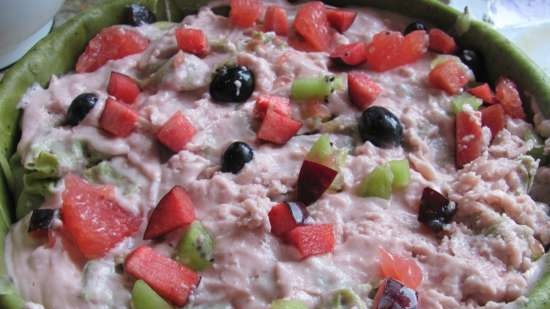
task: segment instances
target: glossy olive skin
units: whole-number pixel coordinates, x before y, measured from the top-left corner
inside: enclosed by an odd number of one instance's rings
[[[223,155],[222,162],[222,172],[229,172],[235,174],[239,173],[245,165],[247,163],[253,160],[254,154],[253,149],[247,144],[243,142],[238,141],[231,144],[226,150]]]
[[[54,219],[56,211],[53,209],[36,209],[32,211],[31,217],[29,223],[28,232],[31,232],[39,230],[47,230],[51,227],[53,219]]]
[[[420,30],[428,31],[428,26],[424,23],[420,21],[414,21],[406,27],[403,33],[405,34],[405,35],[415,31]]]
[[[438,232],[442,230],[445,224],[451,223],[457,211],[456,203],[450,201],[440,193],[428,187],[426,187],[423,191],[421,199],[418,217],[418,221],[424,224],[432,230]]]
[[[457,53],[462,62],[470,68],[473,72],[475,76],[477,81],[486,81],[485,64],[482,55],[475,51],[470,49],[460,49]]]
[[[243,103],[249,99],[253,92],[255,87],[255,77],[253,72],[245,66],[237,65],[224,65],[216,70],[210,84],[209,92],[214,102],[221,103],[232,103],[230,102]]]
[[[71,103],[68,109],[67,114],[65,120],[65,125],[74,126],[78,125],[95,106],[98,100],[97,94],[93,93],[84,93],[77,96]]]
[[[382,148],[389,148],[397,146],[401,144],[403,136],[403,128],[398,118],[392,112],[385,108],[380,106],[371,106],[364,111],[359,119],[359,133],[363,142],[369,141],[376,146]]]
[[[142,5],[136,4],[130,4],[127,9],[127,21],[129,25],[136,26],[140,26],[146,24],[150,24],[156,22],[156,17],[153,12],[152,12],[146,7]]]

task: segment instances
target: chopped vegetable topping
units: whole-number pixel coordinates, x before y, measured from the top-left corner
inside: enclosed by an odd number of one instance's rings
[[[481,110],[481,118],[482,126],[487,126],[491,130],[492,138],[496,137],[496,136],[505,126],[505,114],[504,110],[501,105],[497,104],[496,105],[492,105]]]
[[[135,80],[128,76],[121,73],[115,72],[111,72],[111,73],[107,90],[108,94],[112,95],[117,99],[129,104],[133,103],[140,93],[139,87]]]
[[[412,289],[405,286],[400,282],[391,278],[387,278],[382,282],[378,288],[374,301],[373,309],[414,309],[418,308],[418,300],[417,293]]]
[[[338,173],[338,171],[322,164],[307,160],[304,160],[302,164],[298,178],[297,187],[298,200],[307,205],[311,204],[321,197],[324,192],[329,188],[336,177]]]
[[[238,141],[231,144],[226,150],[223,155],[222,161],[222,165],[221,172],[230,172],[234,174],[239,173],[242,168],[244,168],[245,164],[253,160],[254,153],[251,147],[247,144],[243,142]]]
[[[456,61],[452,60],[448,60],[438,65],[429,73],[429,80],[431,84],[435,87],[445,91],[450,95],[455,95],[459,93],[462,89],[469,81],[465,71]]]
[[[189,226],[180,240],[177,248],[176,259],[194,271],[202,271],[212,266],[214,259],[214,240],[208,231],[199,221],[195,221]]]
[[[462,63],[469,67],[473,71],[475,76],[478,81],[485,81],[486,77],[485,65],[484,60],[481,54],[473,50],[467,49],[462,49],[458,51],[458,56]]]
[[[210,84],[209,92],[214,101],[222,103],[229,103],[231,102],[242,103],[248,100],[252,94],[255,88],[255,77],[253,72],[245,66],[233,65],[225,65],[217,69]]]
[[[476,116],[479,115],[465,111],[457,113],[456,122],[456,164],[457,168],[460,168],[474,160],[480,156],[482,152],[483,142],[481,124],[481,120]]]
[[[273,5],[268,7],[265,14],[264,29],[265,32],[273,31],[278,35],[285,36],[289,33],[289,26],[287,14],[286,10],[279,6]]]
[[[377,197],[385,199],[389,199],[392,193],[392,186],[394,177],[393,173],[389,164],[384,164],[376,167],[362,180],[357,190],[357,195],[364,197]]]
[[[343,83],[341,77],[331,76],[325,76],[323,77],[315,77],[301,78],[295,79],[291,87],[291,95],[292,99],[297,100],[323,100],[336,90],[343,88],[341,84]]]
[[[347,65],[353,66],[358,65],[366,61],[367,47],[364,42],[357,42],[353,43],[347,44],[337,46],[330,55],[331,58],[339,61]]]
[[[134,309],[172,309],[174,308],[161,297],[150,287],[142,280],[137,280],[134,284],[132,291],[132,304]]]
[[[75,126],[79,124],[95,106],[98,100],[97,94],[93,93],[84,93],[77,96],[71,103],[68,109],[67,114],[65,120],[65,124],[71,126]]]
[[[298,226],[289,232],[286,237],[290,244],[297,248],[301,258],[304,259],[311,256],[329,253],[334,250],[335,244],[334,227],[330,224],[319,224],[317,225],[308,225]]]
[[[471,106],[473,110],[478,110],[481,105],[483,104],[482,100],[471,95],[466,93],[464,93],[460,95],[453,98],[451,102],[453,113],[457,114],[462,111],[465,105],[467,105]]]
[[[301,123],[289,117],[281,115],[276,110],[272,109],[268,109],[264,119],[258,132],[257,133],[257,138],[262,140],[276,144],[283,145],[287,143],[298,131],[302,125]]]
[[[143,246],[134,250],[126,259],[124,269],[130,275],[145,282],[157,293],[162,297],[178,306],[183,306],[187,303],[188,297],[201,278],[194,272],[183,265],[175,261],[156,252],[151,247]]]
[[[478,86],[468,89],[468,92],[473,95],[481,99],[486,103],[491,104],[495,103],[495,95],[488,84],[486,83],[485,83]]]
[[[184,227],[192,223],[195,219],[195,214],[193,202],[183,188],[175,185],[159,202],[152,213],[146,230],[144,236],[145,240],[156,238],[164,235],[179,228]]]
[[[304,4],[300,7],[296,15],[293,26],[296,31],[305,41],[309,45],[313,51],[326,51],[329,49],[332,39],[332,35],[325,7],[323,3],[319,1],[312,1]]]
[[[423,191],[421,199],[418,217],[418,221],[424,224],[434,231],[437,232],[442,230],[445,224],[451,223],[454,216],[457,211],[457,207],[455,203],[449,200],[440,193],[428,187],[426,187]]]
[[[519,91],[515,83],[511,80],[505,77],[501,77],[497,82],[496,89],[496,99],[502,106],[507,115],[513,118],[524,119],[525,121],[526,116],[523,110],[523,104],[520,96]]]
[[[308,213],[304,205],[298,202],[289,202],[285,203],[280,203],[272,207],[268,215],[271,227],[271,231],[275,236],[282,237],[288,232],[293,229],[297,226],[303,224],[308,216]]]
[[[178,152],[184,149],[187,143],[192,139],[196,132],[196,130],[187,118],[180,112],[176,112],[160,129],[156,134],[156,138],[164,145],[173,151]]]
[[[427,52],[428,44],[428,39],[427,34],[423,31],[415,31],[408,34],[404,37],[400,32],[384,31],[375,35],[367,47],[367,62],[370,68],[378,72],[382,72],[407,64],[412,63],[418,60]]]
[[[436,28],[432,28],[429,32],[429,45],[430,49],[440,53],[447,54],[454,54],[457,48],[457,45],[453,37],[441,30]]]
[[[357,107],[362,110],[370,106],[382,92],[382,88],[378,84],[371,80],[367,74],[363,72],[355,71],[357,72],[350,72],[348,75],[348,90],[350,101]]]
[[[253,111],[253,115],[257,118],[263,120],[268,110],[268,109],[272,109],[277,113],[283,116],[289,117],[291,114],[290,100],[285,97],[265,95],[261,95],[256,99],[256,103]]]
[[[56,213],[56,209],[49,209],[43,208],[41,209],[37,209],[33,210],[29,223],[28,232],[31,232],[41,230],[46,230],[50,229],[54,218]]]
[[[409,161],[405,159],[400,160],[391,160],[389,163],[391,170],[393,174],[393,184],[392,182],[393,187],[398,189],[407,187],[410,182],[410,172]]]
[[[392,278],[401,282],[408,287],[415,290],[422,282],[423,276],[420,268],[414,259],[407,258],[392,254],[381,247],[379,249],[379,261],[382,274],[387,278]]]
[[[134,3],[127,6],[127,21],[130,25],[135,26],[139,26],[147,24],[151,24],[156,22],[156,17],[153,12],[151,12],[148,8],[144,6],[139,4]]]
[[[204,57],[208,54],[209,48],[208,41],[203,31],[199,29],[183,28],[178,28],[175,33],[177,42],[179,49],[185,52],[193,54],[199,57]]]
[[[231,8],[229,17],[233,25],[243,28],[247,28],[252,27],[259,18],[262,10],[262,4],[260,0],[230,0],[230,6]]]
[[[341,9],[326,8],[326,13],[328,21],[331,27],[335,29],[339,32],[342,33],[348,30],[352,25],[356,18],[358,14],[356,11],[353,11]]]
[[[99,126],[109,133],[117,137],[127,137],[134,131],[137,125],[138,118],[138,114],[127,105],[112,98],[108,98],[105,104],[105,107],[99,121]]]
[[[428,27],[424,22],[418,21],[414,21],[406,27],[403,33],[405,34],[405,35],[415,31],[421,30],[422,31],[428,32],[429,28]]]
[[[360,136],[364,142],[368,141],[378,147],[385,148],[389,148],[401,145],[403,133],[403,128],[398,118],[392,112],[385,108],[380,106],[372,106],[363,111],[358,124]]]

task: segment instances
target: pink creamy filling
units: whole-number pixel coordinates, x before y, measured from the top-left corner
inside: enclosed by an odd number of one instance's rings
[[[495,308],[499,308],[525,294],[532,279],[530,275],[539,265],[533,262],[542,243],[550,243],[550,224],[545,205],[535,202],[527,193],[524,157],[529,145],[520,138],[530,125],[520,120],[509,120],[506,128],[476,161],[457,172],[454,166],[454,125],[449,96],[428,86],[427,79],[434,53],[413,64],[382,73],[368,73],[384,90],[375,103],[393,111],[405,127],[405,148],[379,149],[368,142],[353,149],[346,165],[341,172],[344,184],[343,192],[326,194],[309,208],[314,223],[333,223],[337,234],[337,244],[334,253],[299,261],[295,250],[272,235],[267,214],[272,206],[293,191],[302,160],[318,135],[298,135],[283,147],[255,144],[256,136],[251,124],[255,97],[261,93],[288,97],[292,80],[297,77],[330,74],[327,53],[304,53],[285,46],[275,39],[262,42],[251,41],[250,34],[231,27],[227,19],[204,9],[197,15],[185,18],[181,23],[204,30],[215,51],[203,59],[184,54],[184,62],[162,80],[157,93],[145,92],[137,100],[140,118],[137,132],[124,139],[106,137],[97,126],[107,95],[105,90],[110,72],[114,70],[134,77],[175,49],[174,29],[165,34],[151,25],[137,28],[153,42],[145,53],[110,62],[95,72],[87,74],[69,74],[52,80],[48,89],[31,88],[20,104],[25,112],[22,120],[23,134],[17,150],[24,156],[46,136],[65,141],[83,140],[94,150],[113,157],[114,168],[135,181],[137,191],[119,196],[121,204],[133,212],[148,213],[161,196],[177,184],[185,188],[193,200],[198,217],[215,236],[215,265],[201,274],[203,279],[189,301],[194,305],[226,304],[233,308],[266,308],[274,298],[295,298],[313,306],[332,291],[382,280],[377,256],[380,245],[395,254],[416,259],[425,278],[418,290],[421,308]],[[74,263],[60,242],[50,249],[30,240],[25,231],[25,220],[15,225],[6,239],[6,260],[9,274],[24,298],[47,308],[127,308],[130,296],[125,277],[114,272],[116,262],[141,243],[145,224],[134,238],[125,240],[107,256],[83,266]],[[250,100],[237,108],[214,104],[205,93],[211,71],[228,60],[236,60],[256,73],[256,91]],[[394,193],[390,200],[357,197],[353,191],[363,177],[376,166],[390,160],[408,158],[412,167],[412,183],[405,189]],[[460,205],[456,217],[443,238],[437,237],[417,221],[418,202],[425,186],[449,192],[449,198]],[[198,132],[185,149],[161,164],[151,135],[176,111],[182,111],[191,121]],[[403,29],[408,21],[395,15],[362,8],[351,29],[335,38],[340,43],[370,40],[375,33],[388,29]],[[94,92],[100,95],[99,103],[81,125],[70,129],[53,126],[67,109],[72,99],[82,92]],[[222,152],[236,139],[255,145],[255,158],[237,175],[218,172]],[[348,101],[347,92],[336,92],[329,97],[328,108],[343,123],[354,122],[359,113]],[[172,255],[180,234],[179,230],[162,243],[152,243],[157,249]],[[331,134],[332,141],[339,146],[352,147],[351,138],[340,134]],[[52,207],[61,208],[60,192],[45,202]],[[293,18],[296,9],[279,0]],[[294,116],[299,119],[298,105],[292,105]],[[488,128],[483,130],[488,145]]]

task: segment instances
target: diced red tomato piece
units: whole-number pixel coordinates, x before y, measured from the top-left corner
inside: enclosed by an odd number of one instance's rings
[[[144,235],[144,239],[147,240],[159,237],[175,230],[186,226],[192,223],[195,219],[195,213],[193,203],[184,189],[178,186],[174,186],[160,201],[152,213],[146,230]]]
[[[75,175],[70,174],[65,177],[65,189],[62,195],[63,205],[61,209],[61,216],[64,231],[68,232],[71,239],[86,258],[93,259],[102,257],[121,241],[137,232],[140,226],[141,218],[130,213],[119,205],[114,196],[113,186],[98,186],[92,185]]]
[[[127,105],[109,97],[106,101],[105,106],[99,121],[99,126],[109,133],[117,137],[127,137],[134,131],[137,125],[138,118],[138,114]]]
[[[154,291],[167,300],[180,307],[185,305],[192,290],[196,287],[200,280],[200,276],[196,273],[183,265],[173,260],[158,253],[151,248],[146,246],[142,246],[134,250],[126,259],[124,267],[125,271],[130,275],[138,279],[145,281]]]
[[[109,94],[122,101],[130,104],[134,102],[137,97],[140,93],[140,89],[138,85],[135,80],[128,76],[121,73],[115,72],[111,72],[111,73],[107,90],[108,94]]]
[[[176,112],[160,129],[156,134],[157,139],[164,145],[173,151],[178,152],[184,149],[185,145],[192,139],[196,132],[195,128],[193,126],[187,118],[180,112]]]
[[[410,33],[405,36],[401,47],[400,58],[401,65],[413,63],[417,61],[423,57],[427,53],[428,49],[428,36],[426,32],[422,30],[418,30]]]
[[[481,121],[477,118],[475,113],[471,113],[466,111],[460,111],[456,117],[456,165],[458,169],[473,161],[481,155],[483,143]]]
[[[318,224],[314,225],[305,225],[296,227],[287,233],[286,238],[299,252],[302,259],[304,259],[311,256],[324,254],[333,252],[335,245],[334,229],[332,224]]]
[[[429,76],[429,80],[431,84],[435,87],[445,91],[450,95],[455,95],[459,93],[463,87],[467,84],[469,80],[463,68],[457,63],[453,60],[448,60],[438,65],[430,72]]]
[[[429,45],[430,49],[440,53],[447,54],[451,54],[456,53],[457,45],[453,37],[441,30],[436,28],[432,28],[429,32]]]
[[[355,72],[350,72],[348,75],[348,90],[350,101],[356,106],[362,110],[366,108],[372,104],[376,99],[382,91],[382,88],[376,83],[370,79],[366,73],[357,71]]]
[[[408,34],[404,37],[400,32],[384,31],[375,35],[367,47],[367,62],[372,70],[380,72],[386,71],[406,64],[412,63],[418,60],[427,52],[428,40],[426,33],[423,31],[415,31]]]
[[[262,4],[260,0],[231,0],[230,3],[231,10],[230,11],[230,19],[232,23],[236,26],[243,28],[247,28],[253,26],[260,16],[262,8]]]
[[[272,207],[268,215],[271,227],[271,231],[274,235],[279,237],[284,235],[288,232],[293,229],[298,225],[291,213],[289,207],[284,203],[280,203]]]
[[[199,57],[204,57],[208,54],[209,50],[209,46],[207,38],[203,31],[199,29],[185,28],[177,28],[175,33],[177,42],[179,49],[185,52],[193,54]]]
[[[298,131],[302,125],[301,123],[287,116],[282,115],[273,109],[269,109],[266,113],[265,117],[257,134],[257,137],[262,140],[276,144],[282,145],[287,143]]]
[[[348,65],[354,66],[362,63],[366,61],[367,51],[367,46],[362,42],[355,42],[357,43],[346,44],[337,46],[329,56],[333,59],[337,59]]]
[[[326,10],[327,18],[331,27],[342,33],[348,30],[351,26],[355,20],[357,16],[357,12],[348,10],[338,9],[327,8]]]
[[[481,99],[486,103],[491,104],[495,103],[495,96],[489,85],[486,83],[483,84],[469,89],[468,88],[468,92],[473,95]]]
[[[383,275],[397,280],[403,283],[408,287],[414,289],[421,284],[423,277],[421,269],[413,259],[405,258],[398,255],[392,254],[383,248],[379,248],[380,267]]]
[[[490,129],[492,134],[493,139],[505,126],[505,113],[503,108],[500,104],[496,104],[482,109],[481,111],[482,119],[481,117],[482,126],[486,126]]]
[[[328,21],[325,7],[322,2],[316,1],[308,2],[301,6],[298,11],[294,21],[294,27],[296,31],[308,44],[315,51],[325,51],[329,49],[331,43],[332,35],[329,23]]]
[[[283,116],[289,117],[291,113],[290,100],[285,97],[265,95],[261,95],[256,99],[256,103],[253,112],[254,117],[263,120],[268,110],[268,109],[272,109],[277,113]]]
[[[498,81],[496,87],[496,99],[502,106],[507,115],[513,118],[526,119],[521,98],[517,87],[515,83],[511,80],[502,76]]]
[[[286,36],[289,31],[289,26],[287,14],[286,10],[279,6],[273,5],[268,7],[265,14],[264,29],[265,32],[273,31],[278,35]]]
[[[77,73],[93,72],[110,60],[116,60],[133,54],[140,53],[148,47],[149,41],[139,33],[126,27],[116,26],[112,26],[103,29],[93,38],[89,42],[84,52],[80,55],[75,68]]]

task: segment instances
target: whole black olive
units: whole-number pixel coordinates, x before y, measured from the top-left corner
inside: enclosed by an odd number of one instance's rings
[[[65,120],[65,124],[69,126],[75,126],[79,124],[94,107],[98,100],[98,96],[94,93],[84,93],[77,96],[71,103],[68,110]]]
[[[475,76],[477,81],[485,81],[486,79],[484,60],[482,56],[477,52],[473,50],[469,49],[460,49],[458,52],[458,56],[464,64],[468,66],[473,72]]]
[[[250,162],[253,158],[254,154],[252,148],[247,144],[243,142],[234,142],[227,148],[223,155],[222,162],[222,172],[230,172],[236,174],[244,167],[246,163]]]
[[[146,7],[142,5],[136,4],[130,4],[127,9],[127,20],[129,25],[136,26],[140,26],[146,24],[150,24],[156,22],[156,17],[153,12],[152,12]]]
[[[223,103],[234,102],[242,103],[248,100],[254,91],[255,85],[255,80],[254,73],[245,66],[237,65],[225,65],[217,69],[210,84],[210,94],[214,101]]]
[[[36,209],[32,211],[32,212],[29,224],[28,231],[29,232],[40,230],[47,230],[50,228],[56,212],[54,209]]]
[[[424,23],[420,21],[415,21],[410,24],[405,28],[404,33],[405,35],[412,32],[419,30],[429,31],[428,30],[428,26]]]
[[[386,108],[379,106],[373,106],[366,109],[362,114],[359,120],[359,132],[363,141],[369,141],[377,147],[388,148],[396,146],[401,144],[403,132],[403,128],[398,118]]]

